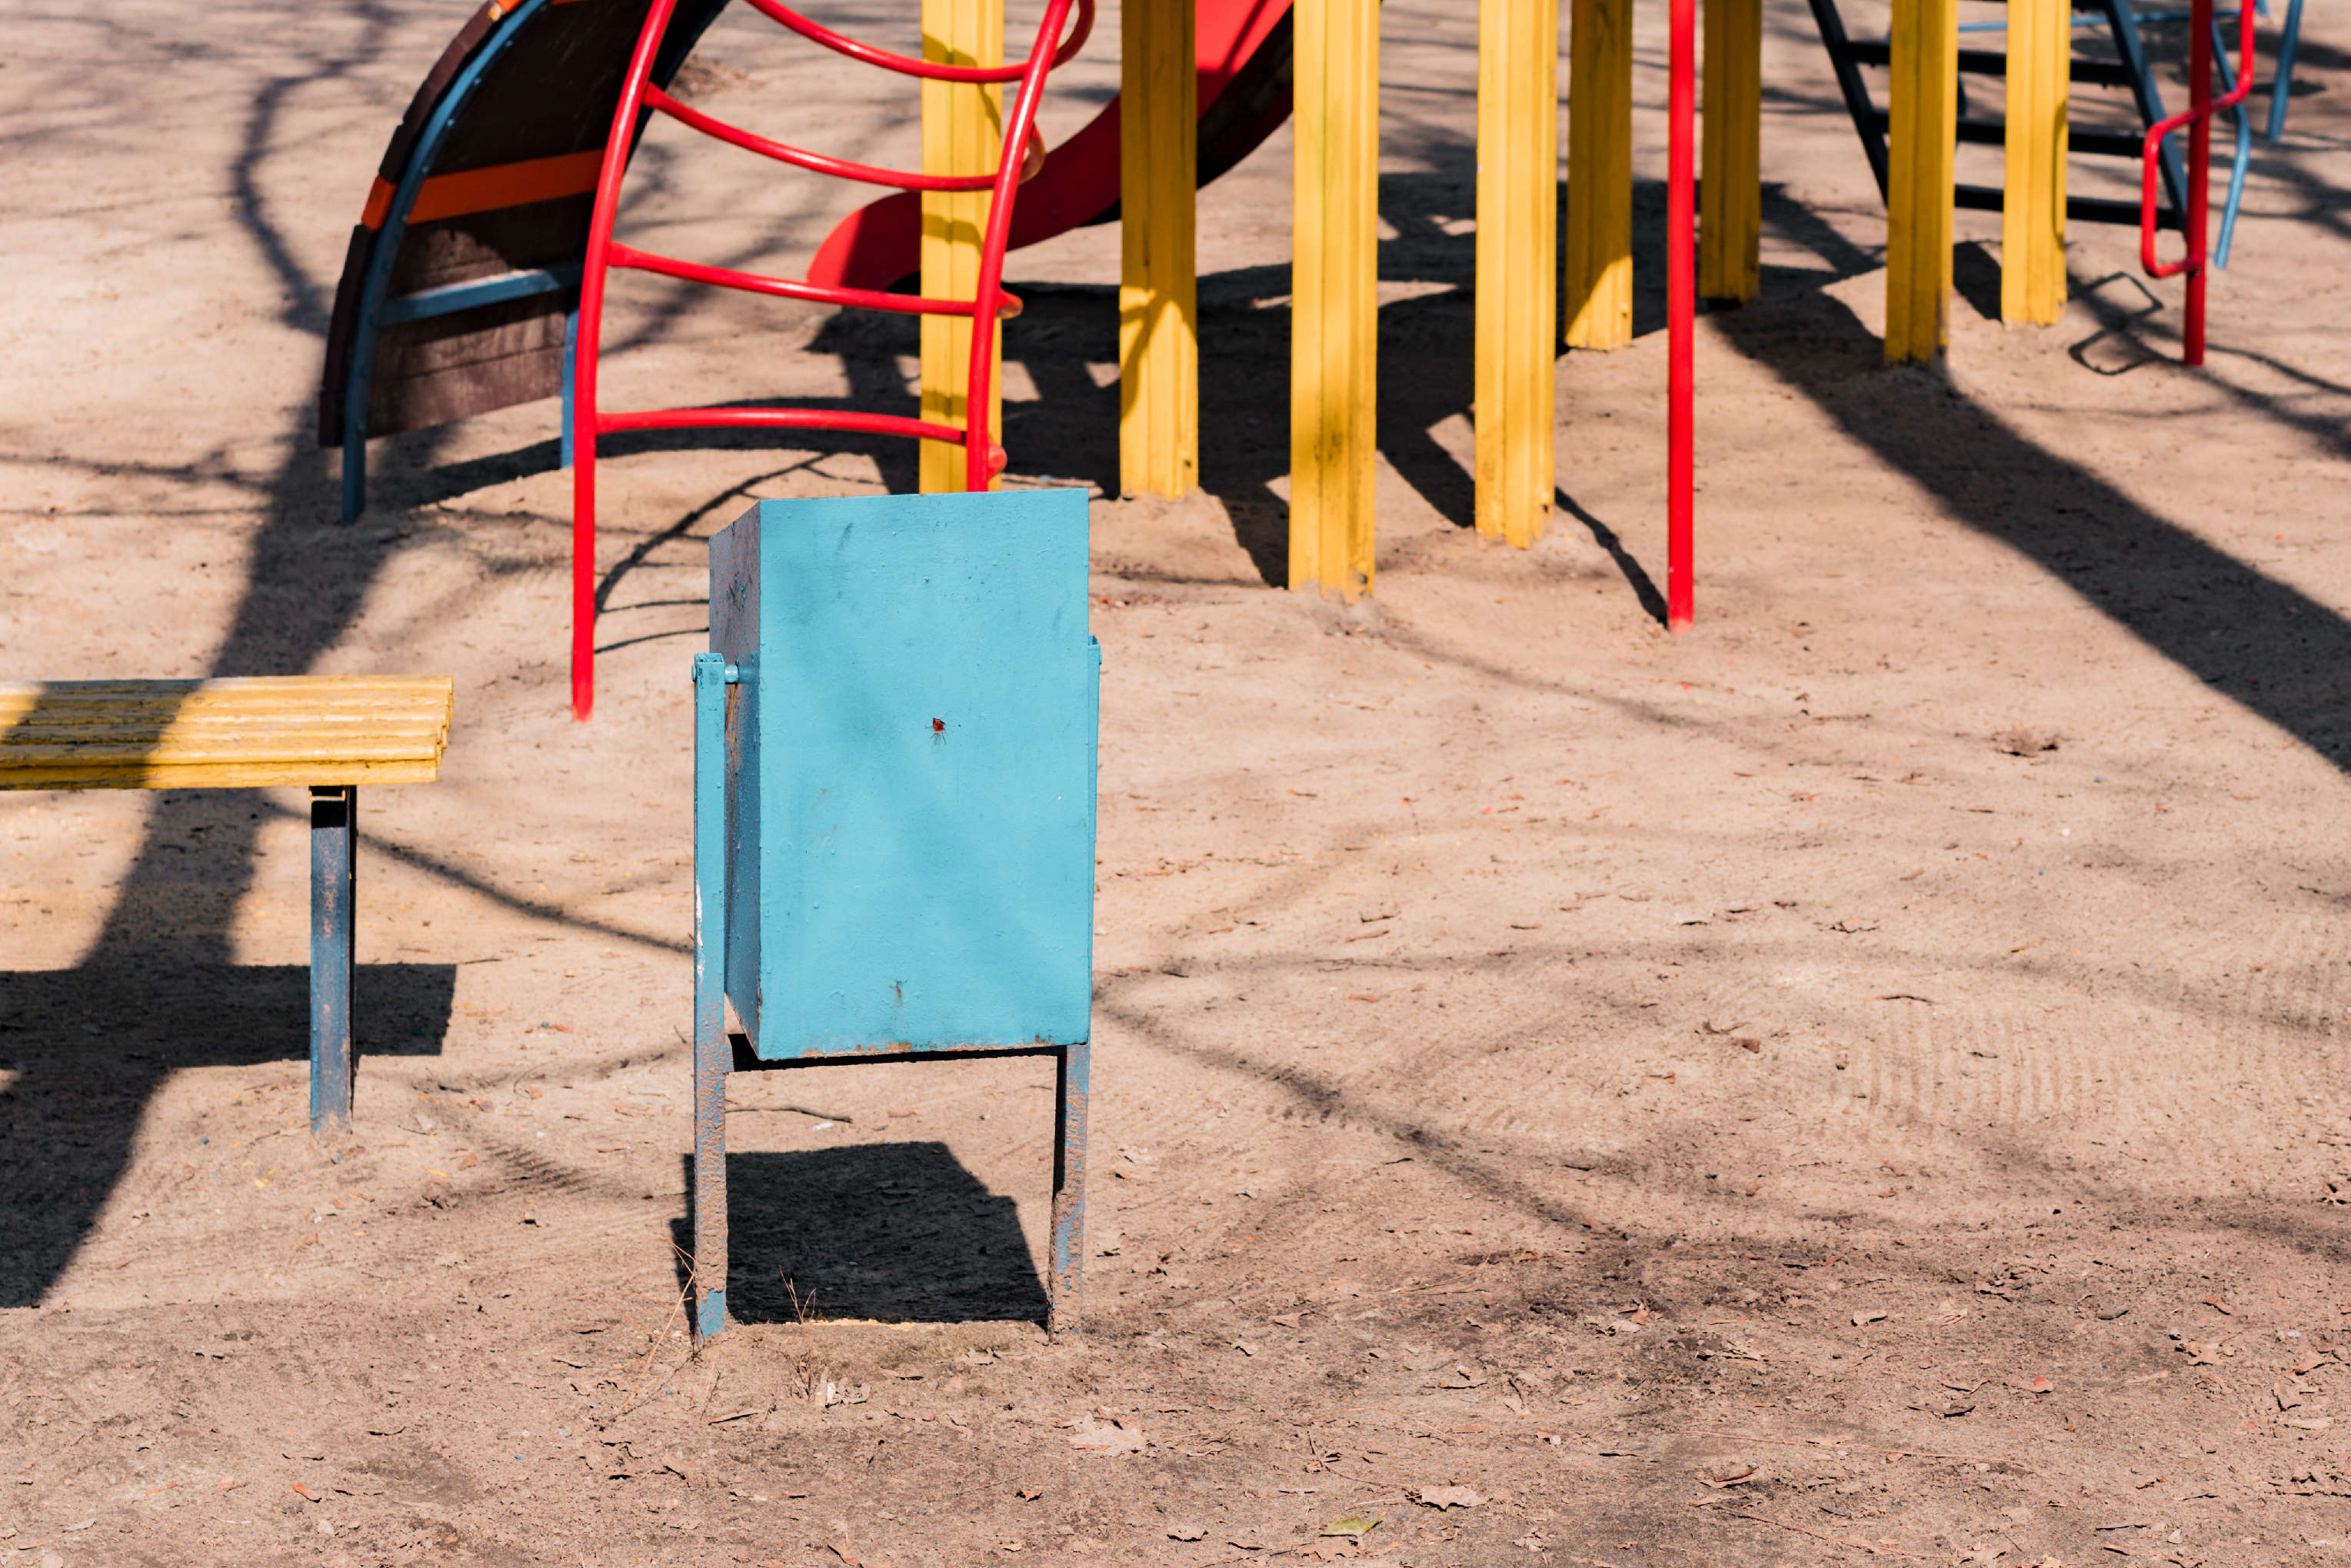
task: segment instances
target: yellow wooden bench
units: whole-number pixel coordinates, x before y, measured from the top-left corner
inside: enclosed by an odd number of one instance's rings
[[[229,679],[0,683],[0,789],[174,789],[297,786],[309,789],[312,855],[311,984],[312,1131],[348,1129],[352,1094],[351,983],[354,963],[357,787],[434,780],[437,777],[449,727],[455,689],[449,676],[290,676]]]

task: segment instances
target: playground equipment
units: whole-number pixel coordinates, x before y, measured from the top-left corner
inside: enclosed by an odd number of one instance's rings
[[[354,967],[358,786],[433,781],[446,744],[455,684],[448,676],[293,676],[210,680],[141,680],[0,684],[0,789],[204,789],[308,786],[311,797],[311,1131],[349,1130],[353,1088],[352,978]]]
[[[347,522],[365,510],[367,441],[569,392],[568,329],[574,316],[591,208],[608,134],[643,14],[625,5],[490,0],[469,18],[426,76],[391,140],[350,243],[330,321],[320,400],[319,443],[341,450],[341,507]],[[664,86],[726,0],[682,0],[649,78]]]
[[[593,703],[594,436],[612,430],[723,423],[879,431],[922,437],[925,491],[987,484],[996,469],[993,345],[1004,250],[1115,214],[1123,224],[1119,446],[1123,487],[1179,497],[1197,483],[1198,441],[1194,192],[1295,113],[1289,582],[1352,598],[1372,587],[1375,445],[1377,8],[1367,0],[1133,0],[1123,17],[1122,96],[1019,185],[1012,175],[1047,70],[1084,36],[1061,45],[1060,0],[1024,66],[997,67],[1002,0],[922,0],[925,61],[856,46],[769,0],[746,1],[815,42],[925,78],[922,173],[869,170],[769,142],[682,105],[661,87],[722,0],[598,0],[560,9],[601,20],[542,60],[554,78],[503,99],[482,87],[538,49],[530,29],[556,27],[554,0],[527,0],[508,16],[494,1],[435,69],[388,155],[340,295],[322,434],[344,447],[346,512],[358,509],[367,435],[554,392],[575,365],[567,423],[576,466],[573,651],[575,714]],[[2209,116],[2242,99],[2252,77],[2251,21],[2229,93],[2212,98],[2209,51],[2198,45],[2187,115],[2162,120],[2127,0],[2095,0],[2123,62],[2072,61],[2069,0],[2011,0],[2005,55],[1960,48],[1955,0],[1896,0],[1885,42],[1850,40],[1833,0],[1812,3],[1888,206],[1886,353],[1893,361],[1934,359],[1947,342],[1954,204],[2001,208],[2004,318],[2050,322],[2063,307],[2067,217],[2145,221],[2150,268],[2188,273],[2189,362],[2201,356]],[[1475,516],[1480,531],[1523,547],[1539,537],[1552,506],[1555,348],[1615,349],[1631,335],[1631,0],[1569,0],[1569,197],[1562,245],[1554,249],[1559,0],[1479,0]],[[602,279],[611,265],[799,298],[922,313],[921,417],[794,410],[599,411],[594,395]],[[1697,301],[1752,298],[1759,282],[1761,0],[1707,0],[1701,85],[1696,0],[1669,0],[1667,622],[1679,631],[1695,619],[1693,326]],[[803,281],[756,277],[640,253],[611,237],[613,206],[636,130],[653,111],[808,170],[900,186],[837,226]],[[2139,156],[2155,205],[2067,197],[2069,151]],[[2150,136],[2067,131],[2066,101],[2074,81],[2130,88]],[[1955,187],[1952,146],[1960,136],[2005,147],[2001,188]],[[1997,122],[1961,118],[1960,72],[2005,75],[2009,111]],[[532,115],[560,85],[603,117],[603,131],[539,130]],[[2156,266],[2151,225],[2187,230],[2186,261]],[[987,123],[982,93],[1021,83],[1000,139]],[[1859,67],[1882,62],[1890,77],[1882,111],[1861,82]],[[554,327],[577,298],[585,308],[568,357]],[[2190,34],[2211,32],[2211,0],[2195,0]],[[886,294],[919,268],[920,296]],[[1552,314],[1557,276],[1563,275],[1564,322]],[[2189,129],[2185,163],[2165,138]]]
[[[349,250],[330,330],[320,410],[320,443],[341,449],[345,520],[364,511],[367,439],[561,394],[564,461],[576,457],[583,423],[612,429],[727,423],[873,429],[922,437],[925,488],[957,483],[946,444],[967,446],[958,411],[971,392],[969,339],[935,331],[966,319],[982,272],[1000,280],[1002,251],[1117,215],[1123,159],[1165,155],[1165,138],[1122,146],[1117,100],[1021,180],[1019,202],[994,194],[1005,147],[1027,146],[982,133],[998,83],[1029,81],[1029,64],[1003,68],[904,58],[853,43],[776,5],[758,7],[814,41],[925,79],[925,169],[918,174],[875,170],[779,147],[678,104],[665,86],[726,0],[672,0],[668,6],[529,0],[509,9],[494,0],[466,23],[420,89],[389,148]],[[646,110],[657,110],[737,145],[822,172],[902,185],[900,193],[852,215],[824,245],[805,280],[760,279],[758,291],[941,316],[926,323],[922,420],[791,410],[596,413],[591,392],[600,336],[580,324],[590,273],[641,263],[610,237],[616,189]],[[1197,61],[1201,178],[1214,178],[1251,152],[1287,115],[1288,5],[1279,0],[1211,0]],[[583,718],[593,705],[593,451],[575,511],[574,709]],[[925,14],[926,50],[967,60],[1000,48],[1000,9],[932,0]],[[946,237],[927,253],[943,277],[925,287],[929,303],[883,295],[925,265],[921,225],[934,207]],[[739,287],[744,275],[664,261],[658,271]],[[1090,25],[1092,0],[1074,0],[1079,27],[1055,57],[1074,53]],[[1035,94],[1023,86],[1014,111],[1033,122]],[[592,235],[601,232],[605,267],[588,266]],[[953,318],[927,308],[952,290]],[[1138,332],[1154,325],[1155,307],[1136,316]]]
[[[694,1277],[699,1336],[724,1331],[727,1262],[725,1088],[727,1072],[883,1060],[1041,1054],[1056,1059],[1058,1092],[1048,1291],[1050,1328],[1073,1328],[1080,1297],[1089,1067],[1100,649],[1086,631],[1087,505],[1083,490],[759,502],[713,539],[711,554],[712,652],[695,658]]]
[[[651,80],[677,0],[652,0],[629,64],[603,154],[583,266],[571,413],[574,489],[572,699],[575,716],[586,718],[593,705],[596,443],[601,434],[632,430],[701,426],[859,431],[921,439],[924,489],[987,490],[1005,465],[994,371],[1000,350],[1000,320],[1020,308],[1002,288],[1001,274],[1018,185],[1048,73],[1081,47],[1093,21],[1093,0],[1048,0],[1034,43],[1021,66],[1003,67],[1001,8],[961,5],[958,26],[928,39],[924,60],[894,55],[846,37],[772,0],[747,2],[793,32],[852,58],[925,81],[925,171],[893,171],[813,153],[752,134],[684,105]],[[604,282],[613,266],[786,298],[919,315],[925,368],[921,418],[858,411],[726,407],[605,413],[597,401]],[[815,172],[922,193],[934,244],[921,295],[910,296],[759,276],[655,255],[612,241],[611,233],[634,131],[647,108],[727,143]],[[947,88],[983,89],[1008,82],[1019,84],[998,138],[993,104],[971,90],[946,100]],[[1078,22],[1065,43],[1061,31],[1074,3]]]
[[[2004,185],[1953,184],[1952,205],[2003,213],[2001,316],[2007,320],[2053,322],[2064,301],[2064,224],[2068,220],[2138,225],[2149,275],[2165,277],[2183,269],[2153,262],[2154,234],[2158,227],[2199,235],[2209,163],[2209,130],[2190,132],[2195,150],[2186,163],[2169,136],[2178,128],[2205,125],[2218,24],[2209,2],[2189,12],[2140,17],[2130,0],[2087,0],[2090,15],[2073,16],[2067,0],[2011,0],[2007,21],[1937,28],[1937,42],[1949,41],[1948,69],[1955,98],[1949,122],[1958,143],[2003,145],[2007,157]],[[1836,0],[1810,0],[1813,16],[1882,194],[1893,201],[1888,153],[1889,115],[1874,102],[1861,68],[1894,66],[1895,40],[1855,39],[1848,35]],[[2190,21],[2190,112],[2168,119],[2140,31],[2145,21],[2183,18]],[[2079,155],[2125,158],[2140,164],[2146,195],[2142,201],[2082,196],[2066,191],[2065,162]],[[2069,90],[2083,86],[2126,89],[2145,133],[2081,128],[2068,123]],[[2238,147],[2224,205],[2217,262],[2225,265],[2243,183],[2251,125],[2240,109]],[[1963,83],[1970,77],[2005,78],[2010,105],[2000,120],[1968,113]],[[2245,9],[2239,67],[2222,66],[2228,94],[2217,109],[2240,104],[2251,86],[2252,12]],[[2112,61],[2074,57],[2070,39],[2085,26],[2102,26],[2116,56]],[[1995,28],[2008,32],[2006,52],[1957,47],[1959,36]],[[2283,53],[2273,104],[2273,123],[2280,125],[2292,73]],[[2201,337],[2202,285],[2191,279],[2189,337]],[[2190,273],[2201,277],[2202,242],[2191,236]],[[1928,59],[1917,67],[1940,75],[1945,65]],[[2288,21],[2288,39],[2299,30],[2298,8]]]

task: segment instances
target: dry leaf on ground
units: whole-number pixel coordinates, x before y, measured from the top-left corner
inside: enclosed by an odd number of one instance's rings
[[[1107,1454],[1139,1453],[1145,1446],[1145,1439],[1138,1427],[1119,1420],[1106,1422],[1090,1422],[1081,1426],[1070,1437],[1071,1447],[1081,1451]]]
[[[1318,1533],[1323,1537],[1349,1537],[1359,1538],[1372,1531],[1384,1521],[1386,1515],[1383,1513],[1367,1520],[1359,1516],[1351,1516],[1335,1521],[1323,1526]]]

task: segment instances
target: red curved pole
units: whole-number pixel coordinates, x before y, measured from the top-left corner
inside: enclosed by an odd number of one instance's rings
[[[891,53],[852,39],[794,11],[775,0],[748,0],[754,7],[792,31],[850,57],[903,74],[931,79],[974,84],[1003,83],[1024,78],[1028,65],[1006,67],[956,67]],[[1079,0],[1079,23],[1071,37],[1050,58],[1051,68],[1068,62],[1087,39],[1094,18],[1094,0]]]
[[[967,316],[974,315],[973,302],[823,285],[753,274],[641,251],[619,243],[611,243],[607,251],[610,266],[653,272],[688,281],[798,300],[904,313]],[[1019,316],[1023,303],[1013,296],[1001,295],[998,314],[1002,319]]]
[[[653,0],[630,63],[603,152],[583,262],[574,360],[573,444],[574,484],[572,559],[571,704],[574,721],[586,721],[593,708],[596,559],[595,496],[598,371],[605,278],[619,193],[653,60],[677,0]]]
[[[881,168],[795,148],[752,133],[692,108],[655,87],[647,88],[646,104],[715,139],[811,172],[856,182],[918,191],[969,192],[991,188],[995,175],[932,175]]]
[[[700,407],[695,408],[625,412],[605,416],[601,427],[607,432],[696,428],[812,429],[854,432],[960,443],[966,434],[956,426],[895,415],[814,409]]]
[[[2236,87],[2217,100],[2210,95],[2212,0],[2192,0],[2190,23],[2189,108],[2151,126],[2144,140],[2141,216],[2141,260],[2146,272],[2157,278],[2188,273],[2183,325],[2183,364],[2193,367],[2204,362],[2210,125],[2217,112],[2241,103],[2251,91],[2255,43],[2253,6],[2240,6],[2241,30]],[[2157,259],[2156,185],[2162,140],[2183,125],[2191,125],[2188,193],[2183,220],[2185,251],[2179,262],[2165,264]]]
[[[967,384],[965,440],[967,491],[985,491],[1004,465],[1003,450],[992,440],[987,414],[993,361],[994,333],[979,325],[998,319],[1003,298],[1001,277],[1024,150],[1034,125],[1045,79],[1056,59],[1050,44],[1059,34],[1071,0],[1050,0],[1025,68],[1006,131],[982,245],[980,269],[971,309],[975,320]]]
[[[1694,445],[1695,184],[1693,166],[1696,101],[1695,69],[1696,0],[1670,0],[1668,208],[1667,283],[1668,323],[1668,512],[1667,624],[1673,633],[1687,632],[1694,622]]]

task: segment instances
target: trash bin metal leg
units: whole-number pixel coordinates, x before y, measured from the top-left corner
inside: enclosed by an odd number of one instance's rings
[[[349,1131],[353,1093],[351,998],[355,952],[355,895],[356,786],[315,787],[310,790],[311,858],[310,1054],[311,1074],[310,1125],[313,1134]]]
[[[707,1339],[725,1328],[728,1239],[726,1160],[725,1088],[732,1053],[725,1025],[726,824],[724,748],[727,669],[721,655],[705,653],[695,660],[695,707],[694,848],[694,1140],[692,1199],[694,1324],[697,1338]]]
[[[1063,1047],[1057,1062],[1057,1133],[1055,1145],[1049,1281],[1049,1333],[1059,1333],[1073,1331],[1079,1326],[1084,1249],[1084,1202],[1087,1109],[1089,1097],[1090,1044],[1083,1041]]]

